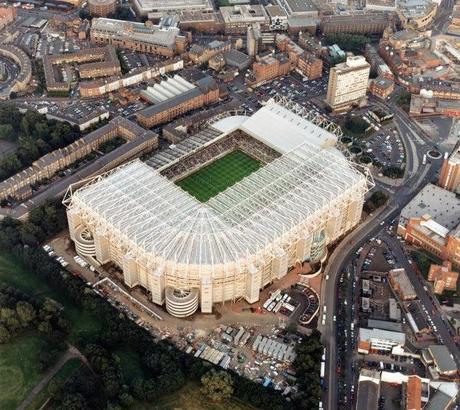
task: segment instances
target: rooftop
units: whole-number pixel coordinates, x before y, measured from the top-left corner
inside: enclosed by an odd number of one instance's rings
[[[141,10],[142,13],[153,12],[161,14],[170,11],[195,10],[213,10],[212,4],[210,0],[142,0],[134,0],[134,4],[137,9]]]
[[[313,12],[317,12],[318,10],[311,0],[277,0],[278,4],[286,11],[288,15],[295,14],[299,14]]]
[[[93,18],[91,25],[91,31],[106,35],[111,35],[120,39],[130,38],[130,39],[159,45],[172,48],[174,47],[176,38],[179,34],[180,30],[176,27],[161,28],[155,25],[149,26],[143,23],[125,21],[106,18]]]
[[[460,198],[454,193],[432,184],[427,184],[404,208],[401,213],[401,217],[403,221],[413,218],[420,218],[427,214],[440,225],[449,230],[456,228],[460,223]]]
[[[401,332],[397,332],[379,329],[374,328],[374,329],[359,328],[359,339],[365,341],[382,340],[386,340],[395,344],[400,345],[405,345],[405,333]]]
[[[430,345],[428,349],[433,358],[434,361],[440,373],[447,373],[457,371],[457,366],[455,362],[452,358],[450,353],[448,349],[445,345]]]
[[[220,11],[223,18],[224,22],[228,24],[241,22],[249,22],[264,21],[268,20],[268,16],[263,6],[261,5],[236,5],[234,6],[220,7]]]

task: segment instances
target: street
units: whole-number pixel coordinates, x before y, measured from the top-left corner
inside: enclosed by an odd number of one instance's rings
[[[326,378],[328,389],[325,393],[323,403],[327,409],[336,409],[338,404],[338,388],[336,331],[333,316],[337,310],[336,301],[336,291],[340,274],[352,260],[356,251],[373,237],[382,233],[387,225],[398,216],[402,208],[417,194],[419,190],[434,178],[441,165],[441,161],[432,161],[422,166],[422,155],[433,147],[434,142],[429,140],[398,106],[393,109],[395,116],[394,120],[406,150],[406,172],[404,184],[400,187],[395,189],[386,206],[376,212],[360,226],[343,239],[331,255],[323,275],[329,280],[323,280],[321,293],[323,297],[321,311],[326,307],[328,315],[325,326],[319,326],[327,350],[326,361]],[[409,263],[398,240],[390,237],[389,243],[406,270],[422,303],[429,311],[433,310],[433,305],[419,278]],[[456,362],[460,364],[460,353],[438,309],[434,309],[436,313],[433,317],[433,321],[444,343],[454,355]],[[388,186],[377,182],[377,188],[388,192]],[[347,386],[352,385],[352,380],[347,380]]]

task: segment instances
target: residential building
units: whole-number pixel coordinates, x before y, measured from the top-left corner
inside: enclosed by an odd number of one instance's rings
[[[434,293],[438,294],[442,294],[445,290],[452,291],[456,291],[459,273],[452,270],[452,264],[448,261],[444,261],[441,265],[431,264],[428,275],[428,281],[433,282]]]
[[[13,22],[14,22],[17,16],[17,12],[16,8],[6,6],[8,7],[0,7],[0,29],[2,29]]]
[[[315,56],[314,54],[304,51],[299,57],[297,65],[297,68],[300,73],[306,76],[309,80],[313,80],[318,79],[322,77],[323,65],[323,61]]]
[[[330,73],[327,94],[326,102],[334,112],[348,111],[354,105],[359,103],[366,95],[367,88],[370,71],[370,66],[363,56],[355,56],[347,58],[346,62],[338,64],[330,69]]]
[[[118,136],[122,137],[128,141],[124,146],[117,148],[119,151],[119,157],[106,166],[115,166],[121,164],[122,160],[126,160],[151,150],[158,146],[158,136],[151,131],[142,128],[136,124],[122,117],[116,117],[108,124],[86,135],[65,147],[51,152],[33,162],[31,166],[0,183],[0,200],[11,198],[24,199],[32,194],[30,186],[41,180],[50,178],[61,170],[66,168],[99,148],[101,144],[113,138]],[[100,167],[97,172],[104,172],[104,168]]]
[[[91,15],[94,16],[105,17],[115,12],[117,7],[117,0],[88,0],[88,8]]]
[[[71,64],[76,64],[78,68],[78,74],[81,79],[104,77],[121,74],[121,68],[114,46],[104,46],[106,47],[88,48],[73,53],[69,53],[43,56],[43,65],[45,76],[47,91],[69,91],[73,80],[71,76],[65,77],[61,74],[59,67]]]
[[[18,92],[26,90],[30,85],[32,77],[32,64],[30,59],[24,51],[18,47],[11,45],[4,44],[0,46],[0,55],[8,58],[12,60],[20,67],[20,71],[15,80],[13,84],[10,88],[8,92]]]
[[[388,79],[383,77],[379,77],[370,81],[369,91],[374,95],[382,99],[386,99],[394,90],[394,85],[395,87],[394,81]]]

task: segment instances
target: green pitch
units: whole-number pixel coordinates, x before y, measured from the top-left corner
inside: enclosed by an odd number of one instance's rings
[[[234,151],[218,159],[205,167],[200,169],[182,180],[176,182],[176,184],[202,202],[206,202],[211,198],[244,178],[261,167],[261,163],[255,159],[241,151]]]

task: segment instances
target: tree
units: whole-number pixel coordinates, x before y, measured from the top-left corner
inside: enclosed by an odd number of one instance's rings
[[[43,321],[39,323],[37,328],[39,332],[40,332],[46,335],[51,335],[53,329],[50,323],[46,321]]]
[[[25,327],[29,326],[36,316],[36,312],[33,306],[29,303],[23,301],[19,301],[16,305],[16,312],[20,322],[21,322],[22,326]]]
[[[10,341],[11,339],[11,334],[7,328],[3,325],[0,325],[0,344],[4,344]]]
[[[217,371],[214,368],[201,377],[201,381],[202,385],[201,389],[202,393],[209,397],[212,401],[219,402],[224,401],[232,396],[234,390],[233,387],[233,380],[229,373],[222,371]]]
[[[14,133],[12,126],[9,124],[0,124],[0,139],[8,140],[12,140],[13,139]]]
[[[290,323],[286,328],[286,331],[289,333],[293,334],[297,332],[297,324],[294,322]]]
[[[0,311],[0,323],[2,324],[9,329],[10,332],[15,331],[21,327],[21,325],[19,321],[15,310],[8,308],[1,308]]]

